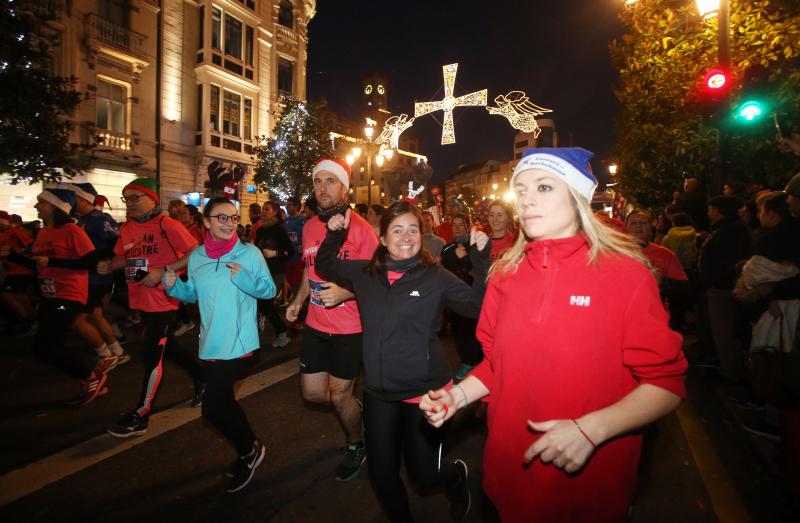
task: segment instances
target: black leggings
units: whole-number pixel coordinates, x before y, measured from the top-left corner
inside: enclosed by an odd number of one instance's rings
[[[185,369],[192,377],[196,385],[204,380],[202,369],[194,353],[190,353],[175,340],[171,333],[174,328],[176,311],[152,312],[141,311],[141,315],[145,328],[144,348],[142,354],[145,373],[143,387],[139,405],[135,412],[140,416],[149,416],[163,376],[163,358],[165,354]],[[166,351],[167,344],[171,350]]]
[[[94,367],[90,363],[88,358],[82,358],[80,354],[71,351],[66,344],[68,334],[72,331],[75,320],[79,314],[85,312],[85,305],[78,302],[69,300],[43,298],[39,306],[39,327],[34,343],[34,354],[36,358],[63,370],[83,380],[87,379],[92,372]]]
[[[386,514],[392,522],[406,522],[413,521],[405,488],[400,476],[401,453],[409,476],[419,489],[424,491],[453,485],[460,479],[458,467],[452,463],[442,464],[443,429],[437,429],[429,425],[418,405],[399,401],[385,401],[365,390],[364,395],[364,418],[368,468],[372,486]]]
[[[253,447],[255,437],[244,412],[234,396],[234,385],[247,363],[248,358],[238,358],[240,359],[210,361],[205,363],[205,373],[207,380],[207,387],[203,396],[202,415],[235,446],[240,456],[249,454]]]

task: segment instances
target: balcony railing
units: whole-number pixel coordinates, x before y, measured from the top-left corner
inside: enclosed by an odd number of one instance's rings
[[[288,28],[279,24],[276,25],[277,30],[277,34],[281,35],[286,38],[296,41],[297,37],[295,32]]]
[[[132,145],[132,138],[130,134],[120,133],[105,129],[93,128],[93,130],[97,138],[97,143],[98,147],[106,147],[123,151],[131,151]]]
[[[144,43],[146,36],[108,21],[93,13],[86,14],[86,29],[88,38],[95,40],[122,52],[138,58],[145,58]]]

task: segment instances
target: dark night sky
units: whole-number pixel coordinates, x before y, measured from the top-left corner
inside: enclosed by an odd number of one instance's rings
[[[609,59],[608,44],[623,31],[617,16],[623,0],[574,0],[484,1],[318,0],[316,15],[309,25],[308,95],[311,100],[326,98],[330,109],[345,116],[360,116],[362,75],[374,70],[388,73],[389,108],[396,114],[404,112],[413,116],[414,102],[442,99],[442,65],[459,62],[455,97],[487,87],[490,104],[494,97],[512,90],[524,90],[535,104],[555,109],[549,116],[555,120],[561,146],[569,145],[570,133],[574,144],[595,152],[595,160],[606,159],[612,151],[614,142],[614,122],[617,106],[612,90],[617,79]],[[441,112],[418,118],[410,130],[419,138],[421,152],[430,158],[436,184],[453,174],[459,165],[490,159],[505,161],[512,158],[514,130],[501,116],[490,116],[484,108],[471,107],[455,109],[456,144],[440,146]],[[601,173],[601,163],[594,161],[595,173]]]

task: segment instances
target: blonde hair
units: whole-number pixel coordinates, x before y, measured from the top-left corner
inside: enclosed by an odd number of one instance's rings
[[[585,236],[590,248],[587,262],[596,263],[601,256],[616,254],[628,256],[640,262],[650,269],[651,265],[636,242],[632,237],[605,224],[595,217],[591,208],[589,201],[571,186],[567,185],[575,213],[579,232]],[[503,276],[509,276],[514,273],[524,257],[524,249],[529,240],[522,229],[516,241],[490,268],[489,277],[497,273]]]

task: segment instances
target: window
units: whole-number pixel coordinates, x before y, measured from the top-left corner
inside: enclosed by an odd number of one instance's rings
[[[212,7],[212,48],[216,50],[220,50],[221,49],[220,45],[222,28],[221,23],[222,18],[222,14],[221,10],[215,7]]]
[[[98,15],[105,20],[121,27],[129,29],[130,27],[130,6],[128,0],[98,0]]]
[[[252,109],[253,101],[249,98],[244,98],[244,108],[243,131],[243,138],[246,140],[252,140]]]
[[[291,96],[293,92],[293,63],[280,57],[278,65],[278,90],[281,95]]]
[[[234,136],[240,136],[241,110],[241,99],[240,95],[226,90],[224,91],[223,108],[223,133]]]
[[[202,124],[203,120],[202,116],[203,106],[203,85],[199,84],[197,87],[197,104],[196,108],[197,112],[196,117],[196,132],[203,132]]]
[[[228,55],[241,60],[242,56],[242,22],[225,13],[224,39],[225,45],[225,53]]]
[[[293,6],[289,0],[281,0],[279,7],[278,24],[288,28],[293,29]]]
[[[105,81],[98,78],[97,82],[96,99],[96,127],[118,133],[125,134],[127,130],[126,123],[127,86],[122,85]]]
[[[220,92],[220,88],[215,85],[211,85],[210,88],[211,92],[210,97],[210,126],[212,130],[218,132],[219,130],[219,110]]]
[[[254,29],[248,25],[246,28],[245,51],[245,61],[248,66],[253,66],[254,35]]]

